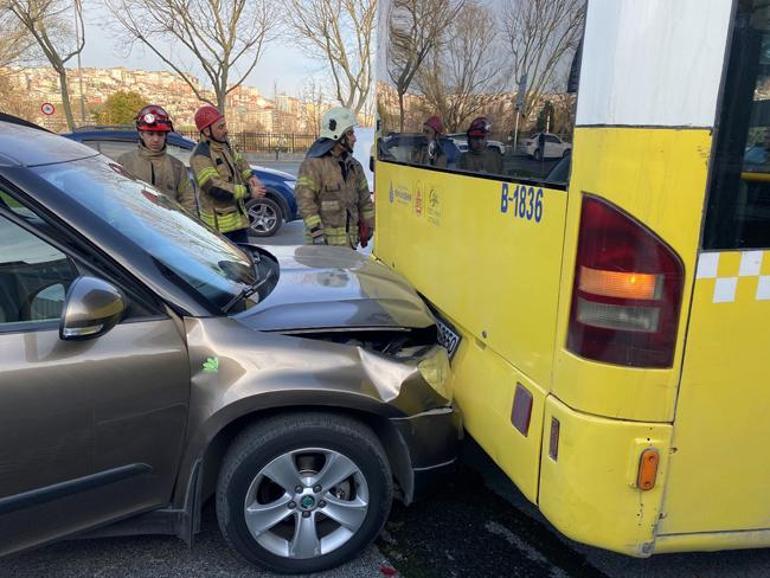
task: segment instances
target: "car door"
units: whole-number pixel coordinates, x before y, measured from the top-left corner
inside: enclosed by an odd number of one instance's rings
[[[87,259],[70,249],[75,242],[62,243],[53,236],[54,229],[0,192],[0,241],[0,554],[16,551],[139,512],[166,505],[171,498],[186,420],[189,391],[189,370],[185,343],[174,321],[150,303],[128,283],[118,283],[104,274],[93,254]],[[59,322],[69,286],[80,275],[101,276],[123,291],[127,305],[123,321],[101,337],[77,341],[63,341],[59,335]]]
[[[561,157],[562,153],[559,139],[552,135],[545,135],[545,157],[548,158]]]

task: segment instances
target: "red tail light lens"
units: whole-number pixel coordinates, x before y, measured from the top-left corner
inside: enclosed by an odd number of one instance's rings
[[[602,362],[634,367],[669,368],[673,362],[684,275],[684,266],[673,250],[648,229],[606,201],[587,195],[583,201],[567,346],[568,350],[582,357]]]

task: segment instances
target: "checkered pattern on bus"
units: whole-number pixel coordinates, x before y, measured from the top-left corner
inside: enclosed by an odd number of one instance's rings
[[[770,251],[754,250],[750,251],[715,253],[717,252],[701,253],[698,260],[697,275],[697,280],[713,280],[713,295],[712,302],[717,303],[729,303],[751,299],[759,301],[770,300]]]

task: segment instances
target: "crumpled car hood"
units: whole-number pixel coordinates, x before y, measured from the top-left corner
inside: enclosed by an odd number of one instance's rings
[[[252,328],[265,331],[279,331],[357,328],[423,328],[436,323],[429,309],[404,278],[380,264],[346,248],[322,246],[272,246],[269,250],[280,262],[280,278],[274,290],[260,303],[237,316],[237,320]]]

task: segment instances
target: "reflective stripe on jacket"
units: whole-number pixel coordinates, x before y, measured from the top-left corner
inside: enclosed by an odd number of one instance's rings
[[[329,153],[321,157],[305,159],[300,167],[295,191],[300,215],[304,220],[307,244],[321,240],[330,245],[344,245],[355,248],[359,243],[358,219],[363,219],[368,223],[370,230],[374,230],[374,209],[363,168],[350,154],[340,158]]]
[[[250,196],[247,181],[252,175],[251,170],[241,155],[227,144],[218,142],[201,135],[201,140],[195,148],[191,158],[191,165],[199,190],[201,220],[213,228],[224,233],[246,228],[250,225],[244,202]]]

